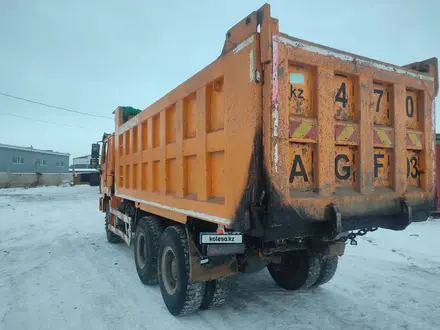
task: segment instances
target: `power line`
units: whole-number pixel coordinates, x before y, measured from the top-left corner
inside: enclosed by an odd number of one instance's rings
[[[36,104],[43,106],[60,110],[74,113],[88,116],[102,118],[109,119],[113,119],[112,117],[97,115],[79,111],[61,107],[51,105],[31,100],[23,98],[0,92],[0,95],[11,98],[31,103]]]
[[[13,114],[1,113],[0,114],[1,115],[10,116],[18,118],[30,120],[43,123],[51,124],[59,126],[71,127],[76,128],[84,128],[86,127],[74,125],[63,124],[52,122],[41,120],[23,116]]]

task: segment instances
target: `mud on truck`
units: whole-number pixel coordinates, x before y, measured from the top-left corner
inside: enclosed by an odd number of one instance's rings
[[[228,30],[220,57],[182,84],[142,111],[128,106],[119,106],[115,111],[115,132],[103,135],[101,143],[92,145],[92,161],[96,164],[99,156],[101,178],[99,208],[105,215],[105,230],[109,243],[125,242],[134,246],[134,258],[139,279],[146,285],[159,284],[164,303],[172,315],[181,315],[221,305],[225,302],[232,279],[241,273],[257,272],[267,268],[274,281],[285,290],[307,289],[325,284],[333,277],[347,242],[356,243],[356,238],[379,228],[403,230],[413,221],[424,221],[436,207],[434,99],[438,91],[438,67],[436,58],[401,66],[392,65],[291,37],[280,32],[278,20],[271,17],[269,5],[265,5]]]

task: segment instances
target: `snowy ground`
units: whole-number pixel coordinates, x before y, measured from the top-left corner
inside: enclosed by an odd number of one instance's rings
[[[359,240],[359,246],[349,246],[333,281],[309,292],[286,292],[276,286],[267,271],[241,276],[227,306],[181,318],[171,316],[164,305],[158,287],[143,286],[137,277],[132,250],[124,244],[112,245],[105,240],[103,215],[98,211],[98,188],[88,187],[0,189],[0,329],[10,330],[23,329],[213,329],[440,329],[440,220],[413,224],[404,233],[380,230]]]

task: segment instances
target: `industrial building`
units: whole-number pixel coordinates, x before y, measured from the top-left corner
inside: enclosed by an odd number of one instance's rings
[[[0,144],[0,172],[15,173],[69,173],[69,154],[47,150],[36,149],[32,147],[22,147],[4,144]]]
[[[58,185],[64,182],[72,182],[73,178],[69,171],[69,159],[70,155],[67,153],[56,152],[52,150],[48,150],[36,149],[32,147],[23,147],[4,144],[0,144],[0,188],[17,187],[25,187],[45,185]]]

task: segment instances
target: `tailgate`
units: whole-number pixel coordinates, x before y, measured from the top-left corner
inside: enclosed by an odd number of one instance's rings
[[[394,221],[404,215],[409,222],[420,212],[424,213],[435,208],[435,125],[433,115],[433,107],[436,90],[437,64],[436,59],[418,63],[424,73],[379,62],[289,37],[283,34],[274,34],[272,42],[272,84],[270,113],[265,118],[265,144],[270,146],[269,158],[264,161],[270,178],[271,196],[269,228],[291,227],[299,221],[321,221],[329,218],[327,210],[331,207],[342,219],[374,222],[373,218],[385,217]]]

